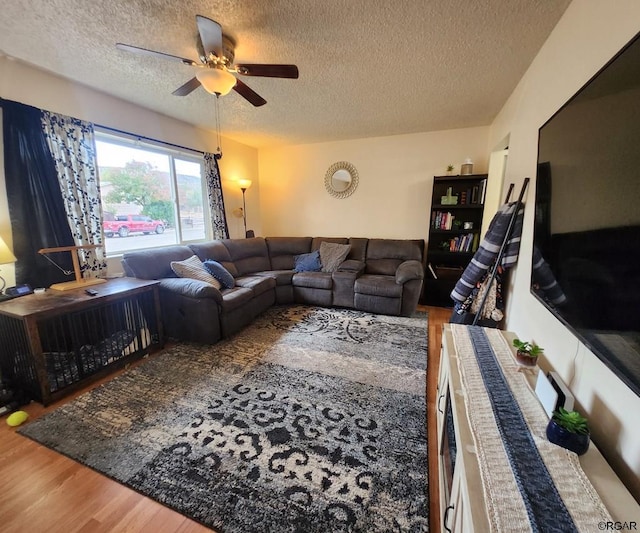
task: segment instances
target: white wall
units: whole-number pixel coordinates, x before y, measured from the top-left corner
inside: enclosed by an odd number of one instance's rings
[[[455,165],[457,172],[466,157],[471,157],[474,162],[474,172],[483,173],[487,171],[488,159],[487,149],[488,127],[466,129],[292,146],[260,150],[259,159],[262,224],[265,235],[372,237],[385,238],[414,238],[427,239],[432,188],[434,175],[444,175],[448,164]],[[359,174],[359,185],[352,195],[344,199],[336,199],[326,191],[324,183],[325,173],[332,164],[340,161],[347,161],[354,165]]]
[[[640,30],[640,2],[633,0],[602,2],[594,0],[574,0],[556,27],[491,127],[490,147],[497,147],[501,139],[510,136],[509,155],[505,183],[513,181],[518,189],[525,176],[536,177],[538,129],[613,56]],[[529,206],[526,210],[520,261],[512,276],[506,316],[506,327],[521,337],[534,340],[545,348],[546,360],[541,364],[555,369],[568,382],[581,408],[589,417],[594,441],[636,497],[640,501],[640,425],[636,420],[640,407],[640,398],[633,393],[529,293],[534,211],[532,205],[535,191],[532,186],[528,192]]]
[[[204,130],[88,88],[84,86],[0,56],[0,96],[4,98],[135,134],[203,151],[215,152],[217,145],[215,132]],[[256,186],[249,191],[258,191],[258,150],[223,137],[222,143],[223,157],[219,162],[231,237],[240,237],[244,235],[242,219],[232,216],[233,209],[242,206],[242,195],[234,180],[244,178],[253,179]],[[0,234],[10,246],[12,242],[6,194],[3,159],[0,159]],[[259,213],[259,194],[247,193],[247,211],[253,228],[261,231]],[[13,265],[3,265],[2,274],[9,286],[15,283]],[[109,261],[109,275],[121,271],[119,259]]]

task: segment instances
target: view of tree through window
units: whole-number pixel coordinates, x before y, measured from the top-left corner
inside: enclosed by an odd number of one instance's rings
[[[136,143],[110,135],[98,134],[96,141],[97,157],[104,217],[103,224],[107,255],[116,255],[128,250],[149,248],[205,239],[208,235],[207,230],[208,213],[202,175],[202,165],[200,159],[155,146]]]

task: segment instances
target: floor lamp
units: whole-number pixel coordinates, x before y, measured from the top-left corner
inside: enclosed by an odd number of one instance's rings
[[[239,179],[238,183],[241,189],[243,197],[243,218],[245,234],[245,238],[249,236],[249,232],[247,231],[246,212],[246,208],[245,193],[247,189],[252,185],[252,181],[247,179]],[[252,234],[253,237],[253,231]]]

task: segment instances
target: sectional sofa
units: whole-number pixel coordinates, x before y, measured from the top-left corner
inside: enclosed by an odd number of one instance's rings
[[[185,246],[181,245],[124,253],[122,263],[125,274],[132,277],[159,280],[161,308],[165,332],[170,338],[206,343],[214,343],[237,332],[272,305],[298,303],[322,306],[346,307],[374,313],[408,316],[415,311],[422,288],[424,273],[423,261],[424,240],[369,239],[365,238],[256,237],[245,239],[222,239]],[[204,281],[176,276],[170,263],[187,260],[194,255],[202,261],[213,260],[222,265],[233,277],[233,287],[219,289]],[[332,271],[296,270],[296,258],[326,247],[322,242],[349,245],[348,256]]]

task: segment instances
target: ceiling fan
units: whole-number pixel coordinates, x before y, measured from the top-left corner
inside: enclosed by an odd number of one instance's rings
[[[208,92],[218,95],[225,95],[232,89],[256,107],[266,104],[266,100],[234,75],[298,79],[298,66],[287,64],[234,64],[234,48],[235,44],[228,36],[223,35],[221,25],[213,20],[197,14],[196,21],[200,37],[198,47],[200,63],[190,59],[121,43],[115,43],[118,49],[149,56],[158,57],[180,62],[200,69],[195,76],[172,93],[177,96],[186,96],[202,85]]]

